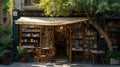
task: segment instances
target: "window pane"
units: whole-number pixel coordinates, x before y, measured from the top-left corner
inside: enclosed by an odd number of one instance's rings
[[[32,2],[36,3],[39,3],[40,0],[35,0]]]
[[[25,0],[25,5],[31,5],[31,0]]]

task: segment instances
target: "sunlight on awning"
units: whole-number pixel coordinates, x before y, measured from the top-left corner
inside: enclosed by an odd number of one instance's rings
[[[88,19],[84,17],[52,17],[54,18],[48,17],[22,17],[15,21],[16,23],[17,24],[31,24],[38,25],[42,25],[45,26],[43,25],[48,26],[54,26],[67,25],[81,22],[85,22],[89,20]]]

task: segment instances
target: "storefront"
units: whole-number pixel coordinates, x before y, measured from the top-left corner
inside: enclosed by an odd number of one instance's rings
[[[52,58],[51,56],[52,59],[54,55],[55,56],[60,53],[60,51],[62,51],[66,50],[66,54],[68,59],[71,61],[72,61],[72,25],[76,25],[75,24],[79,25],[79,24],[88,22],[88,19],[87,18],[75,17],[64,18],[62,17],[55,17],[51,18],[47,17],[22,17],[20,18],[16,21],[17,22],[15,23],[20,25],[20,44],[27,48],[31,52],[36,52],[38,50],[42,50],[47,57],[50,57],[52,54]],[[84,41],[82,43],[84,46]],[[62,49],[60,50],[60,48],[61,47]],[[60,46],[59,48],[58,46],[59,46]]]

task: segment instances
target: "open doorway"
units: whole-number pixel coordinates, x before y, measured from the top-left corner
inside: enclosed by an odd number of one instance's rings
[[[66,39],[66,35],[65,30],[62,26],[60,27],[55,27],[55,40],[56,54],[56,59],[67,59],[67,50]]]

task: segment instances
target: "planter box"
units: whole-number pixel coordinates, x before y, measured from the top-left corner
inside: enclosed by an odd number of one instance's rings
[[[119,60],[117,60],[113,58],[110,59],[110,64],[119,64]]]

